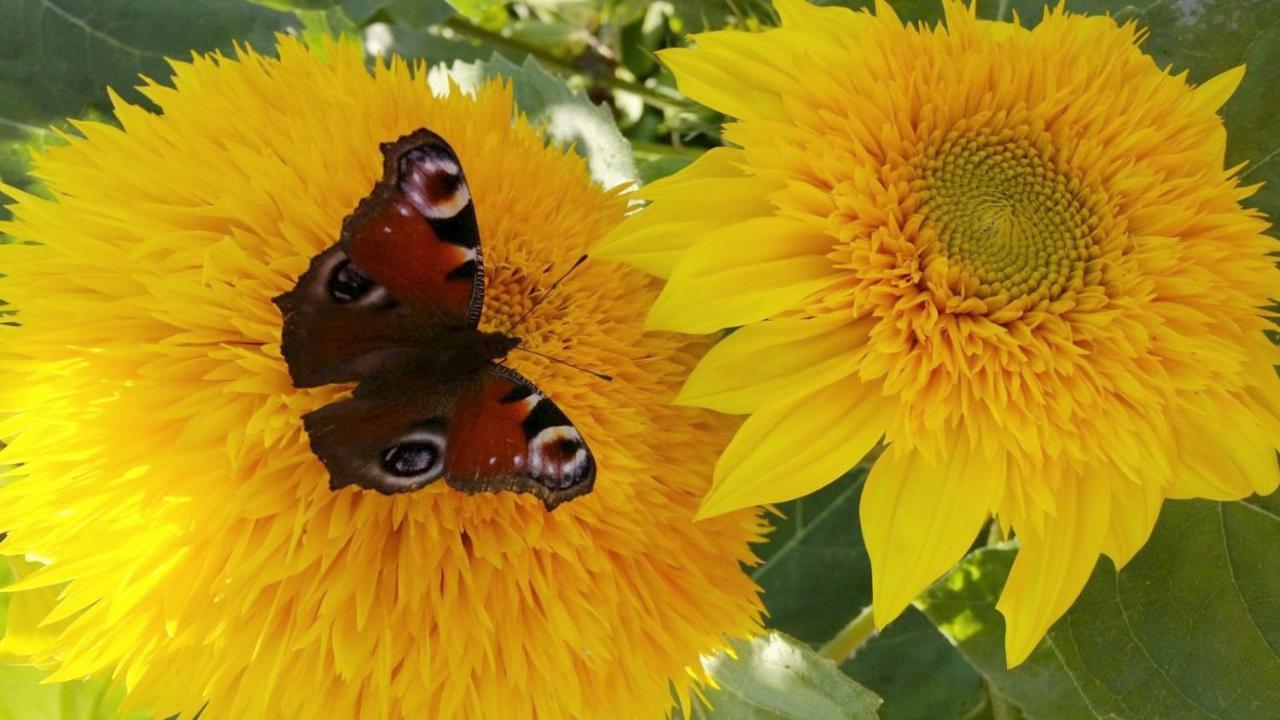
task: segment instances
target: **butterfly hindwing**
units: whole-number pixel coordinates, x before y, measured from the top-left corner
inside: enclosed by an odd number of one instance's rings
[[[533,493],[550,508],[592,490],[597,463],[578,430],[549,398],[518,374],[505,367],[493,365],[479,375],[452,383],[439,383],[421,375],[391,373],[361,385],[353,397],[324,407],[304,417],[313,450],[329,470],[333,489],[355,485],[389,494],[416,490],[444,476],[451,487],[468,493],[509,491]]]
[[[330,404],[304,416],[304,422],[312,449],[328,470],[332,489],[355,485],[387,494],[414,491],[438,479],[444,472],[447,444],[446,433],[457,390],[427,376],[392,370],[360,385],[351,398]]]
[[[533,493],[550,507],[592,490],[597,464],[579,431],[556,405],[530,382],[508,367],[494,365],[489,368],[480,382],[470,386],[458,397],[458,407],[448,427],[449,448],[446,462],[450,486],[468,492],[508,490]]]

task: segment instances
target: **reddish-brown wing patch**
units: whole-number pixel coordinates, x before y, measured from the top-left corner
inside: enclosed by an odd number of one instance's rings
[[[450,486],[468,492],[507,490],[533,493],[550,508],[591,490],[596,472],[595,460],[579,432],[554,403],[523,377],[506,367],[492,366],[481,381],[459,395],[449,426],[446,471]]]
[[[340,243],[358,269],[384,286],[394,299],[424,313],[442,326],[477,327],[483,302],[483,265],[474,205],[460,162],[449,144],[430,130],[422,129],[384,146],[384,174],[371,193],[345,221]]]

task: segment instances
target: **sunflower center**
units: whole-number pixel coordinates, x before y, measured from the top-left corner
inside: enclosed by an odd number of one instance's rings
[[[967,295],[985,298],[1003,295],[1009,299],[1025,298],[1032,303],[1055,300],[1081,283],[1088,260],[1095,255],[1094,231],[1098,226],[1076,179],[1060,171],[1044,151],[1023,134],[983,130],[951,134],[928,150],[918,162],[915,189],[919,194],[924,226],[938,238],[926,251],[926,262],[940,254],[945,257],[952,276]]]

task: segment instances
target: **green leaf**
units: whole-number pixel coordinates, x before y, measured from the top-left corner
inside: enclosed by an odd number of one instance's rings
[[[330,9],[340,4],[343,0],[247,0],[253,4],[277,10],[288,11],[313,11]]]
[[[1076,604],[1054,627],[1028,663],[1012,671],[1004,670],[1003,625],[992,607],[1011,559],[1011,550],[987,550],[976,554],[926,595],[925,610],[978,668],[1034,720],[1051,720],[1090,717],[1136,720],[1223,718],[1242,720],[1273,718],[1280,703],[1280,563],[1274,548],[1280,547],[1280,495],[1237,502],[1179,501],[1167,503],[1151,540],[1123,572],[1117,574],[1109,562],[1101,561]]]
[[[707,690],[707,696],[711,706],[706,713],[706,717],[722,720],[867,720],[876,718],[880,700],[874,693],[860,686],[802,643],[779,633],[772,633],[749,641],[735,640],[732,644],[736,658],[723,653],[703,660],[704,668],[720,687]]]
[[[608,109],[593,104],[582,91],[573,91],[560,79],[544,71],[533,58],[527,58],[519,67],[496,53],[489,61],[477,63],[455,63],[448,73],[467,91],[486,79],[497,76],[510,77],[518,110],[526,115],[533,124],[542,126],[547,136],[552,140],[572,147],[587,159],[593,177],[606,187],[632,182],[638,177],[629,143],[618,130]]]
[[[119,710],[124,687],[112,688],[107,680],[78,681],[52,684],[40,684],[49,671],[27,666],[11,666],[0,664],[0,720],[146,720],[152,716],[143,710],[124,714]]]
[[[860,684],[871,689],[885,700],[879,715],[885,720],[962,718],[982,701],[982,678],[919,610],[910,608],[840,667]]]
[[[829,639],[870,603],[871,591],[870,563],[862,540],[858,511],[858,503],[868,467],[860,466],[835,482],[812,494],[778,506],[784,517],[775,521],[775,528],[768,543],[760,551],[763,562],[751,572],[753,579],[762,586],[771,626],[811,644],[820,644]]]
[[[19,123],[39,126],[64,117],[83,115],[90,107],[107,108],[106,86],[111,86],[132,101],[144,102],[131,88],[139,82],[139,73],[161,81],[171,75],[165,57],[186,58],[194,51],[231,50],[233,38],[267,51],[274,45],[272,33],[285,29],[293,16],[241,2],[195,3],[154,0],[1,0],[0,5],[0,123]]]
[[[504,0],[446,0],[458,13],[484,27],[490,29],[499,29],[506,23],[507,15]]]
[[[393,0],[385,4],[386,8],[393,18],[398,22],[419,30],[438,24],[454,15],[455,9],[444,0]],[[399,28],[393,28],[394,33]]]
[[[1005,696],[1012,698],[1031,718],[1045,720],[1060,718],[1073,720],[1094,717],[1061,661],[1045,643],[1041,644],[1021,666],[1013,671],[1005,671],[1003,618],[994,608],[1016,553],[1011,547],[984,548],[971,554],[945,578],[927,591],[919,601],[926,614],[976,668]]]
[[[764,562],[753,571],[753,577],[763,588],[770,626],[817,646],[826,643],[871,602],[870,564],[861,535],[858,509],[861,490],[871,463],[866,462],[814,494],[777,506],[785,516],[777,521],[769,543],[760,550]],[[981,701],[981,680],[958,651],[915,611],[910,611],[871,640],[841,667],[856,680],[885,699],[879,713],[886,719],[927,717],[934,720],[960,717]]]

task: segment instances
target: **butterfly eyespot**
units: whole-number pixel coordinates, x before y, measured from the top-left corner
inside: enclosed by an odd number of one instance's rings
[[[389,448],[384,452],[381,464],[384,471],[393,476],[403,478],[414,478],[426,474],[439,465],[442,447],[432,439],[400,443]]]
[[[362,273],[348,260],[344,260],[334,268],[330,275],[328,286],[328,291],[331,297],[338,303],[348,303],[357,301],[367,294],[375,285],[374,281]]]
[[[398,440],[395,445],[388,447],[380,458],[381,469],[394,488],[393,492],[419,488],[444,472],[444,429],[432,421],[423,427],[419,427]]]

